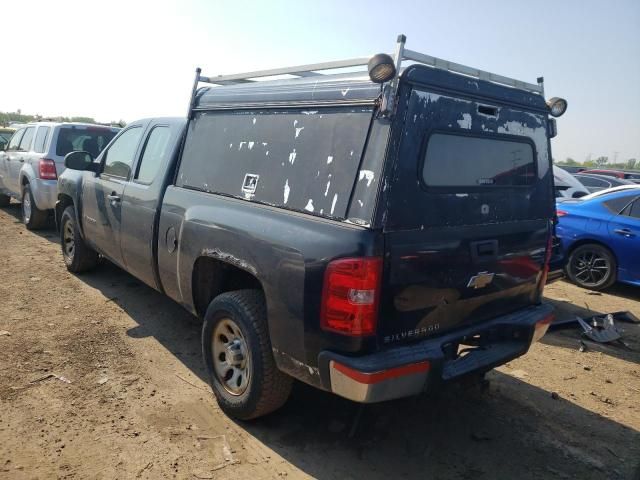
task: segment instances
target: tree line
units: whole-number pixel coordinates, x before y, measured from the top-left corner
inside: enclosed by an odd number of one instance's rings
[[[640,170],[640,165],[634,157],[622,162],[609,163],[609,158],[606,156],[601,156],[595,159],[589,159],[583,162],[576,162],[572,157],[567,157],[566,160],[557,162],[554,159],[554,163],[560,166],[573,166],[593,168],[604,168],[618,170]]]
[[[127,125],[124,120],[113,121],[108,123],[97,122],[93,117],[82,117],[48,116],[23,114],[20,109],[16,112],[0,112],[0,126],[6,127],[13,123],[26,123],[40,121],[67,122],[75,122],[97,124],[123,127]]]

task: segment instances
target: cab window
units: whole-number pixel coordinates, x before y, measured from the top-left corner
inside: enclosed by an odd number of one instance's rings
[[[20,129],[15,132],[11,138],[8,145],[7,150],[17,150],[24,133],[25,129]]]
[[[128,178],[131,172],[131,168],[134,162],[137,149],[142,133],[143,129],[139,127],[132,127],[124,132],[114,141],[106,152],[104,161],[103,174],[124,178]]]
[[[32,141],[35,131],[35,127],[30,127],[26,128],[18,149],[18,150],[23,151],[29,151],[31,146]]]
[[[170,142],[171,134],[171,130],[166,126],[158,126],[153,128],[148,137],[135,179],[142,183],[150,184],[153,181],[164,159],[170,154],[171,146]]]

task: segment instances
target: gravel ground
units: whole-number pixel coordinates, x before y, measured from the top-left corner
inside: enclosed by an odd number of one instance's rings
[[[343,478],[533,479],[548,478],[640,479],[640,326],[624,325],[626,347],[588,344],[586,352],[579,351],[580,335],[573,329],[549,334],[525,356],[490,373],[488,389],[452,387],[430,398],[415,398],[364,407],[298,384],[288,404],[277,413],[250,423],[234,422],[220,412],[207,385],[201,361],[198,321],[176,304],[105,261],[95,272],[76,277],[64,269],[55,231],[29,232],[19,223],[19,206],[14,204],[0,210],[0,364],[0,478],[20,479],[47,478],[187,478],[192,479]],[[621,286],[597,295],[561,281],[547,287],[545,296],[557,306],[559,317],[629,309],[640,318],[640,289]]]

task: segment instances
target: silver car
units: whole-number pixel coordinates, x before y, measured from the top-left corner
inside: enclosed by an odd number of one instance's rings
[[[19,126],[7,144],[4,151],[0,151],[0,206],[8,206],[11,196],[22,203],[23,220],[28,229],[36,229],[45,226],[50,210],[54,209],[57,198],[57,178],[64,170],[64,156],[71,151],[83,150],[92,154],[95,158],[120,129],[94,124],[37,122]]]

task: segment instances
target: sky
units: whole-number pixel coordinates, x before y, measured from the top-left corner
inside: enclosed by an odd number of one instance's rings
[[[199,65],[207,76],[365,56],[380,52],[392,52],[399,32],[407,35],[407,48],[463,64],[533,83],[544,75],[546,97],[558,96],[568,99],[568,112],[558,120],[559,135],[551,142],[555,160],[570,158],[580,161],[606,155],[612,160],[640,159],[640,0],[538,0],[379,1],[238,0],[124,1],[31,0],[2,2],[0,32],[5,57],[0,70],[0,110],[44,115],[89,116],[99,121],[134,120],[142,117],[185,115],[195,69]]]

